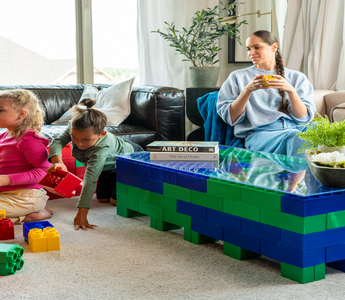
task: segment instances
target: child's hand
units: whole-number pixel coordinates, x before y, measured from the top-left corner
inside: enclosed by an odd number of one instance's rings
[[[0,175],[0,186],[4,186],[11,185],[11,183],[10,179],[8,175]]]
[[[58,169],[62,169],[64,171],[68,171],[66,165],[65,165],[62,163],[55,163],[51,165],[47,171],[47,173],[52,173],[56,171]]]
[[[79,210],[75,218],[74,219],[75,230],[79,230],[81,228],[85,231],[88,229],[86,228],[94,229],[94,228],[99,226],[95,225],[92,225],[88,223],[87,216],[89,209],[87,208],[79,208]]]

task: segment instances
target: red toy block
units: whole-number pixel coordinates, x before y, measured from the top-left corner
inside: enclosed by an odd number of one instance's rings
[[[8,240],[13,239],[15,238],[14,233],[14,226],[12,221],[8,218],[5,218],[0,220],[0,240]]]
[[[76,167],[76,173],[75,171],[76,176],[77,176],[82,179],[83,179],[86,171],[86,167]]]
[[[83,183],[82,179],[71,173],[59,169],[55,171],[57,172],[47,174],[39,183],[41,186],[49,192],[68,198],[72,197],[76,195],[76,190],[78,187],[82,187]]]

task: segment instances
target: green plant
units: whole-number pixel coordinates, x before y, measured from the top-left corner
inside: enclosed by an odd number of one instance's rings
[[[324,119],[319,113],[318,116],[311,124],[307,125],[306,124],[307,130],[296,135],[300,138],[306,141],[298,151],[300,153],[317,150],[318,145],[323,145],[327,147],[340,147],[345,146],[345,121],[339,122],[330,123],[329,118],[326,116]]]
[[[162,37],[170,42],[169,46],[176,48],[176,51],[188,58],[182,61],[190,61],[195,67],[202,66],[211,66],[218,62],[216,57],[221,48],[218,47],[218,42],[221,36],[228,34],[230,38],[235,39],[242,45],[238,35],[239,31],[238,28],[243,24],[247,24],[245,20],[240,22],[235,25],[226,24],[222,25],[219,21],[223,20],[222,15],[227,13],[227,15],[234,15],[234,8],[240,4],[237,1],[231,4],[225,5],[222,4],[213,8],[204,9],[196,12],[194,17],[191,19],[192,25],[187,29],[183,27],[182,30],[177,30],[173,21],[171,24],[164,22],[169,28],[165,28],[166,33],[159,30],[151,32],[160,34]]]

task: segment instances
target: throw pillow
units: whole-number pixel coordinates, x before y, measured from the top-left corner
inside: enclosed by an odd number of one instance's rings
[[[99,91],[94,87],[90,85],[86,85],[83,93],[78,103],[85,98],[91,98],[96,100],[95,108],[104,113],[107,117],[107,126],[118,126],[127,118],[130,113],[130,97],[133,83],[135,78],[134,77],[129,79],[122,82],[116,84],[108,88],[105,88]],[[68,122],[72,117],[73,115],[72,108],[64,114],[60,119],[51,124],[55,125],[68,124]],[[95,89],[96,93],[91,89],[91,88]],[[59,123],[64,122],[66,123]]]

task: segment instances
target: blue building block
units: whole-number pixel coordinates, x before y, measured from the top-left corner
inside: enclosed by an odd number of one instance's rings
[[[292,248],[303,251],[306,251],[316,249],[323,248],[340,244],[345,243],[345,227],[333,229],[314,233],[306,234],[301,234],[281,229],[281,244],[286,246]]]
[[[261,239],[273,242],[274,243],[280,243],[281,237],[281,229],[276,227],[257,222],[247,219],[241,218],[241,232],[255,237]]]
[[[210,223],[223,227],[239,232],[241,231],[240,222],[241,218],[230,214],[218,211],[213,209],[207,208],[207,222]]]
[[[138,179],[139,181],[139,176],[134,175],[126,172],[117,170],[116,173],[116,181],[123,184],[135,187],[139,187],[137,185]]]
[[[191,230],[202,234],[209,237],[220,240],[223,240],[223,227],[218,226],[207,222],[195,219],[192,218],[191,223]]]
[[[326,263],[328,263],[343,260],[345,259],[345,244],[341,244],[334,246],[326,247]]]
[[[156,180],[157,181],[161,181],[167,183],[169,183],[170,182],[169,177],[169,172],[166,168],[158,167],[151,167],[150,175],[150,179]]]
[[[39,221],[37,222],[33,222],[23,223],[23,235],[26,242],[28,242],[28,234],[30,230],[35,228],[42,229],[48,227],[55,227],[48,221]]]
[[[192,176],[181,173],[176,173],[176,185],[182,187],[201,192],[206,193],[207,193],[207,181],[208,177],[199,175],[196,175]]]
[[[136,162],[128,160],[118,159],[116,165],[117,173],[118,171],[127,173],[138,176],[147,177],[147,178],[150,177],[150,167],[139,162]]]
[[[179,214],[180,213],[190,216],[194,219],[203,220],[201,221],[206,221],[207,214],[207,208],[194,204],[177,199],[177,206],[176,210]]]
[[[322,195],[317,195],[309,197],[302,197],[297,195],[287,194],[282,196],[281,201],[281,211],[286,213],[295,215],[303,217],[329,213],[337,211],[345,210],[345,192],[334,192]]]
[[[224,241],[226,242],[245,249],[256,253],[260,253],[260,241],[259,239],[249,235],[239,232],[226,228],[224,228]]]
[[[339,261],[332,262],[325,264],[328,266],[335,269],[345,272],[345,260],[341,260]]]
[[[325,263],[325,248],[307,251],[302,251],[294,249],[281,245],[272,243],[264,240],[260,240],[260,244],[261,254],[277,260],[281,262],[299,267],[304,268],[321,264]]]

